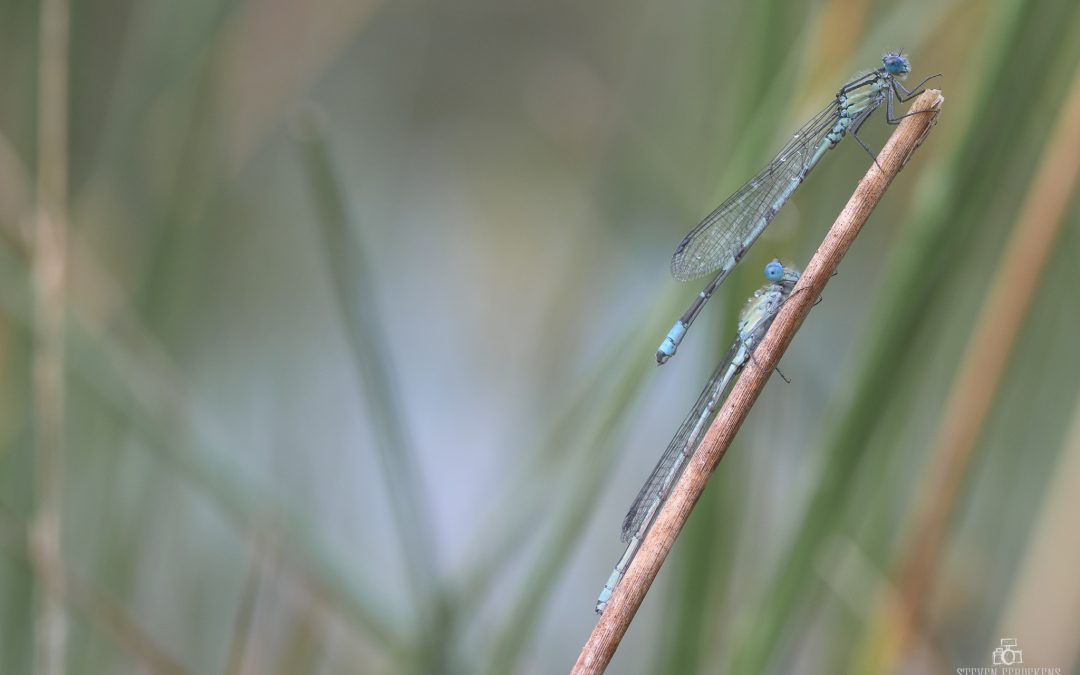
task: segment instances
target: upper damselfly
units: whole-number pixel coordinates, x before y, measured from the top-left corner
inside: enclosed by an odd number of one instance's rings
[[[882,58],[882,68],[855,77],[840,89],[834,100],[795,132],[773,161],[701,221],[679,244],[672,258],[671,271],[676,280],[686,281],[716,272],[713,277],[670,331],[657,351],[656,360],[662,365],[674,354],[688,329],[714,291],[730,273],[825,153],[839,143],[849,132],[873,158],[873,153],[858,136],[859,129],[875,110],[885,103],[887,123],[894,124],[907,115],[895,116],[893,110],[894,101],[907,102],[918,94],[928,78],[909,91],[901,82],[911,70],[907,56],[891,51]]]

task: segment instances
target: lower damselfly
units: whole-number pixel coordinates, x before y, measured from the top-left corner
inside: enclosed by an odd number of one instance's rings
[[[656,360],[662,365],[674,354],[687,331],[715,290],[731,272],[822,157],[849,133],[874,158],[874,152],[857,136],[861,126],[883,104],[886,108],[886,122],[894,125],[909,114],[894,115],[894,101],[907,102],[919,93],[928,78],[909,91],[901,82],[910,71],[910,62],[904,54],[891,52],[883,56],[881,68],[855,77],[842,87],[831,102],[798,130],[770,163],[707,216],[680,242],[672,258],[671,271],[676,280],[687,281],[712,273],[716,273],[670,331],[657,351]]]
[[[765,266],[765,276],[769,283],[759,288],[749,300],[740,314],[736,339],[716,369],[635,499],[624,519],[621,536],[627,547],[600,594],[596,607],[598,614],[603,612],[615,588],[620,581],[678,477],[698,446],[705,432],[722,403],[736,375],[752,360],[755,348],[768,329],[800,277],[799,272],[774,260]]]

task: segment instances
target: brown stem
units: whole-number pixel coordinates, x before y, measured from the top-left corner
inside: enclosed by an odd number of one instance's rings
[[[897,588],[882,626],[887,645],[879,672],[893,672],[913,643],[926,603],[933,591],[935,574],[945,550],[945,538],[973,460],[976,445],[1001,384],[1009,357],[1015,348],[1059,232],[1067,222],[1066,214],[1080,177],[1080,124],[1080,72],[1076,73],[1039,166],[1011,232],[1002,257],[972,331],[944,407],[940,424],[930,446],[927,476],[916,502],[895,580]]]
[[[943,101],[940,90],[927,90],[913,102],[909,112],[928,112],[905,117],[858,186],[806,268],[799,282],[755,352],[752,366],[746,369],[732,390],[662,508],[580,654],[571,672],[575,675],[603,672],[606,668],[678,535],[703,491],[710,475],[720,461],[784,352],[851,244],[892,181],[933,126]]]
[[[67,257],[66,253],[67,133],[68,42],[69,12],[67,0],[44,0],[41,5],[39,72],[39,117],[37,207],[33,223],[32,246],[32,268],[34,295],[34,351],[32,361],[35,489],[34,508],[30,531],[30,550],[37,581],[34,616],[34,672],[43,675],[59,675],[66,672],[66,616],[63,599],[65,593],[61,551],[62,531],[65,409],[64,359]]]

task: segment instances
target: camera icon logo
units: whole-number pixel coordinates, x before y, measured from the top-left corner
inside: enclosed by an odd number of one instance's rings
[[[1017,648],[1017,640],[1013,638],[1002,638],[1000,646],[993,651],[993,665],[1002,665],[1009,666],[1023,663],[1023,651]]]

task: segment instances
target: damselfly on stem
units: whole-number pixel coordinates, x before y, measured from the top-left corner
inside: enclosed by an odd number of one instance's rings
[[[623,522],[622,539],[628,546],[606,583],[597,601],[596,612],[602,613],[615,588],[635,555],[645,535],[679,475],[698,445],[736,376],[753,357],[754,349],[767,330],[800,277],[800,273],[792,268],[786,268],[775,260],[765,266],[765,276],[770,282],[756,291],[740,314],[737,338],[717,367],[699,397],[633,502]]]
[[[714,276],[668,333],[656,354],[657,363],[663,364],[674,354],[687,331],[717,287],[722,283],[827,151],[839,143],[848,132],[874,158],[873,153],[858,135],[860,128],[876,109],[885,104],[887,123],[894,124],[907,115],[893,115],[894,101],[906,102],[918,94],[928,78],[909,91],[901,82],[910,71],[910,63],[905,55],[889,52],[882,58],[883,66],[869,73],[855,77],[841,88],[833,101],[796,131],[774,160],[701,221],[679,244],[672,259],[671,272],[677,280],[686,281],[715,272]]]

